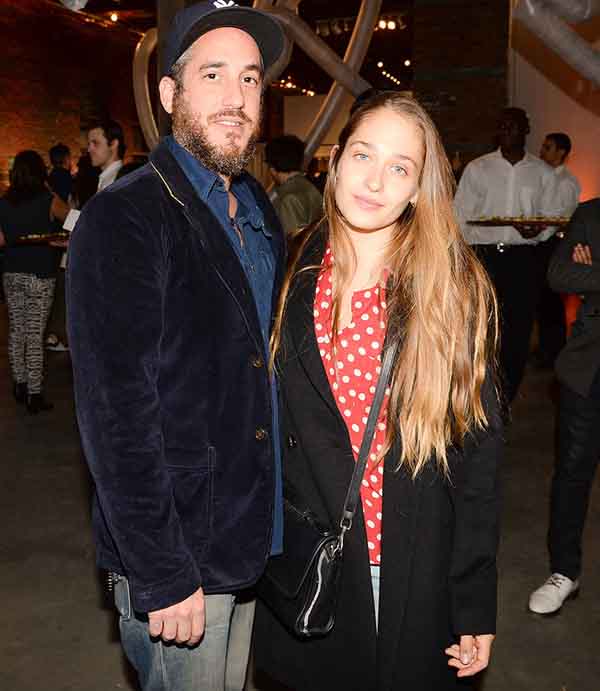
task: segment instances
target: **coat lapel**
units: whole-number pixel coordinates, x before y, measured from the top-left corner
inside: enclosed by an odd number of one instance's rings
[[[288,297],[286,309],[285,329],[293,344],[293,348],[314,388],[339,421],[347,435],[346,426],[333,396],[323,364],[316,338],[314,323],[314,303],[318,273],[318,269],[302,271],[293,281]],[[311,266],[320,267],[325,250],[326,237],[324,232],[318,230],[310,240],[297,266],[298,270]]]

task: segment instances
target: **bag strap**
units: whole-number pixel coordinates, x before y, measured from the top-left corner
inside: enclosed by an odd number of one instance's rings
[[[381,372],[379,377],[361,445],[348,491],[346,497],[340,525],[340,547],[342,547],[344,535],[351,527],[358,503],[361,483],[365,471],[378,417],[380,412],[398,347],[397,338],[385,351]]]

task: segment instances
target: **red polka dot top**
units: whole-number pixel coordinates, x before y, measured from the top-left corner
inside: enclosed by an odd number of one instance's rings
[[[314,308],[314,324],[321,357],[333,395],[347,427],[354,456],[356,461],[364,433],[378,378],[381,371],[381,356],[387,321],[384,285],[379,284],[370,289],[354,291],[351,306],[351,322],[338,333],[335,350],[332,343],[332,276],[333,256],[329,246],[324,256],[322,268],[317,281]],[[361,497],[371,565],[379,565],[381,560],[381,532],[383,493],[383,459],[379,458],[385,441],[386,431],[387,403],[390,391],[388,387],[378,420],[361,489]]]

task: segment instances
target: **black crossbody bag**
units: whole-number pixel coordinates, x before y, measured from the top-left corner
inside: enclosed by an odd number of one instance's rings
[[[257,593],[277,618],[291,633],[300,638],[308,638],[327,635],[334,626],[342,566],[344,536],[351,527],[359,500],[361,483],[367,463],[377,421],[389,380],[398,345],[394,342],[385,352],[382,367],[351,482],[346,497],[338,530],[334,530],[320,523],[309,509],[301,508],[287,490],[284,500],[284,554],[270,558],[265,573],[256,586]]]

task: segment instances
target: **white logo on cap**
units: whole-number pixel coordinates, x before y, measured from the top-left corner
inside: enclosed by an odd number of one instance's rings
[[[224,8],[234,6],[237,4],[232,0],[214,0],[213,5],[217,8]]]

